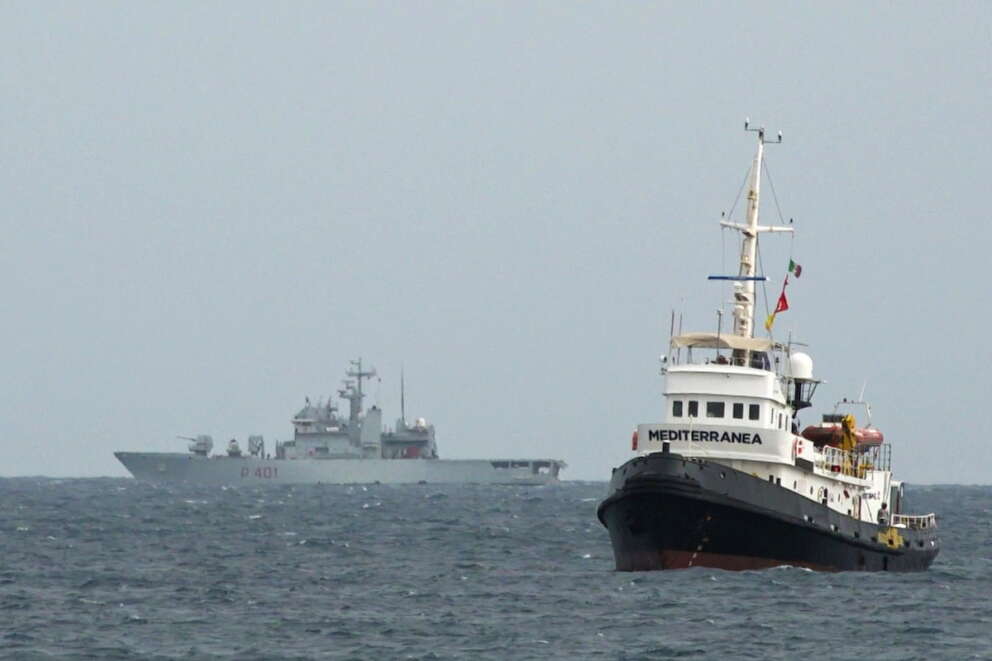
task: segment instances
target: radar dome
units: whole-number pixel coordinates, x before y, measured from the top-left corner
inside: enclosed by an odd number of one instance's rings
[[[791,353],[789,361],[791,376],[796,379],[803,379],[812,380],[813,376],[813,363],[811,357],[807,354],[801,352]]]

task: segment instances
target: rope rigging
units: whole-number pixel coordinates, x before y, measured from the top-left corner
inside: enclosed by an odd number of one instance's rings
[[[767,178],[778,215],[779,221],[782,225],[786,224],[784,216],[782,212],[773,181],[767,162],[763,160],[762,165]],[[794,244],[795,234],[793,231],[790,235],[789,258],[792,262],[794,255]],[[788,224],[793,225],[793,219],[790,218]]]

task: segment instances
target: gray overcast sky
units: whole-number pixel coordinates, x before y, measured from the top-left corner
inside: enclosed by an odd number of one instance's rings
[[[687,329],[711,330],[722,291],[704,279],[734,260],[737,238],[718,229],[719,212],[729,209],[753,155],[753,136],[742,131],[744,116],[785,132],[785,144],[769,149],[769,167],[784,215],[797,219],[793,256],[805,269],[775,330],[809,342],[817,376],[827,380],[804,424],[867,381],[876,423],[893,443],[896,473],[914,482],[992,482],[988,325],[989,166],[992,138],[992,6],[988,3],[694,3],[238,2],[4,2],[0,7],[0,217],[3,225],[0,423],[1,475],[125,475],[111,451],[182,449],[176,434],[212,433],[216,440],[256,433],[284,440],[303,398],[332,394],[349,358],[361,355],[384,377],[371,390],[391,421],[398,413],[399,365],[406,365],[409,412],[434,421],[443,457],[554,456],[569,461],[568,478],[605,479],[628,455],[631,427],[661,417],[657,356],[666,351],[670,308],[684,308]],[[761,244],[773,298],[789,256],[791,241],[773,236]],[[778,221],[773,202],[765,196],[764,220]]]

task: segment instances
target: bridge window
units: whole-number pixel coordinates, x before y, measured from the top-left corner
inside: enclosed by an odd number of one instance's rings
[[[708,401],[706,404],[706,416],[712,418],[723,418],[725,415],[725,402],[718,402]]]
[[[733,418],[738,419],[743,419],[744,415],[744,405],[741,403],[734,403],[732,408],[732,412]]]
[[[698,401],[690,400],[688,403],[688,417],[698,417]]]
[[[672,404],[672,413],[673,417],[683,417],[683,401],[679,400],[675,400]]]
[[[760,420],[760,405],[756,404],[749,404],[749,420]]]

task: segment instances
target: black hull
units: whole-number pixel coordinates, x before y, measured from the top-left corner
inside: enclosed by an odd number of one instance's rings
[[[609,529],[617,570],[632,571],[684,568],[699,566],[726,569],[756,569],[786,565],[822,570],[920,571],[928,568],[940,550],[935,528],[917,530],[876,525],[836,512],[789,489],[716,463],[659,453],[633,459],[614,471],[610,496],[599,505],[598,518]]]

